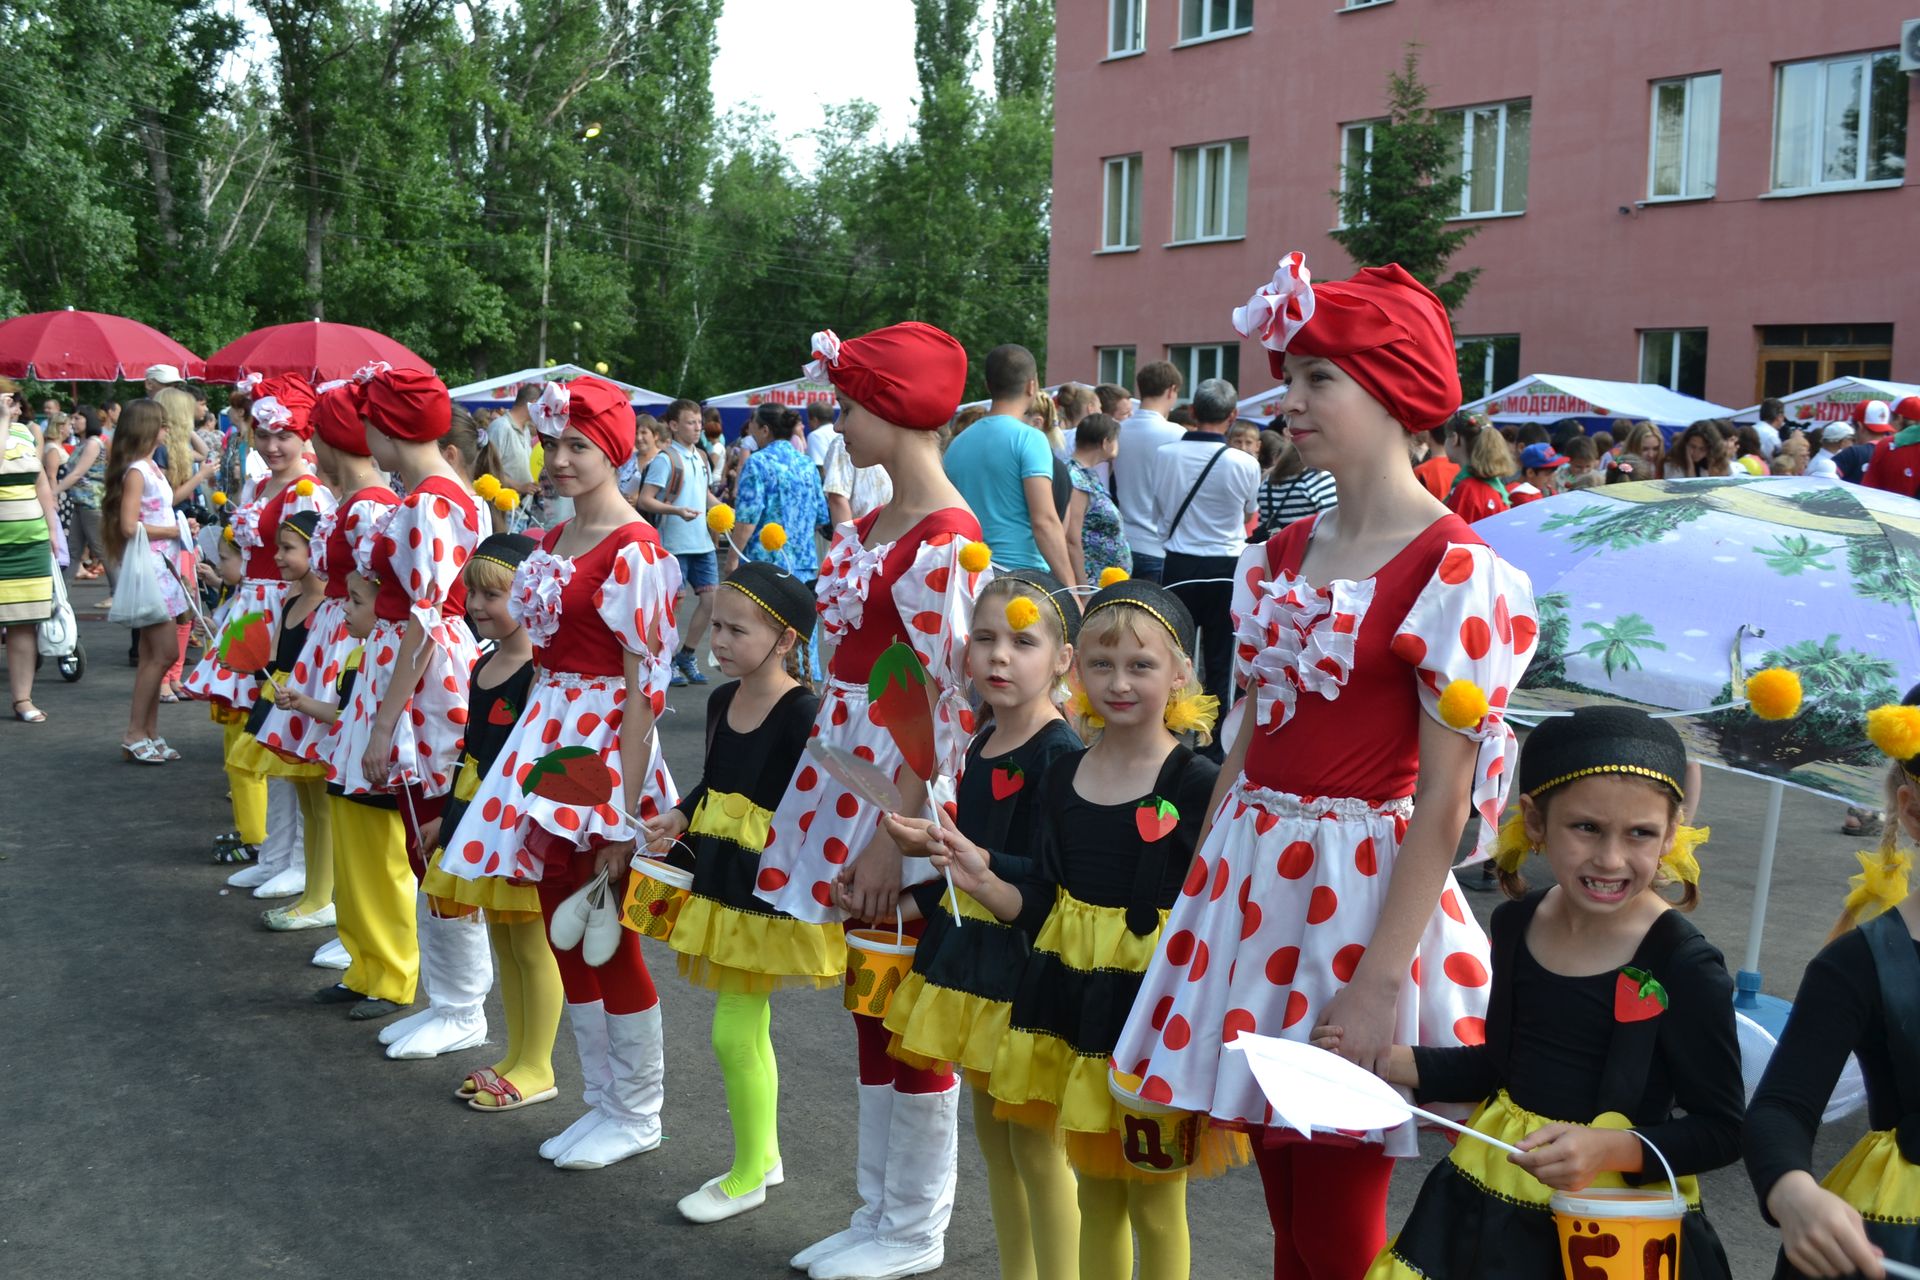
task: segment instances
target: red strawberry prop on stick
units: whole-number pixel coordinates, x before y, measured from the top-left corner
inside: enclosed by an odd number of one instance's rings
[[[272,641],[264,613],[255,611],[237,616],[224,629],[216,650],[216,659],[221,666],[237,674],[260,674],[278,691],[278,686],[267,672],[272,655]]]
[[[1627,1023],[1646,1021],[1658,1016],[1669,1008],[1669,997],[1662,984],[1650,974],[1640,969],[1629,966],[1621,968],[1616,982],[1614,1008],[1616,1021]]]
[[[937,767],[931,680],[917,653],[907,643],[897,640],[883,650],[870,672],[868,690],[870,713],[885,728],[910,770],[929,786],[929,801]],[[950,871],[946,875],[954,926],[960,927],[961,914]]]

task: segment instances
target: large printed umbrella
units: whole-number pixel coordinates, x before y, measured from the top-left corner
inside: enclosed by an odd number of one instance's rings
[[[145,324],[121,316],[68,309],[17,316],[0,323],[0,375],[44,381],[104,381],[137,380],[154,364],[174,365],[188,378],[200,378],[204,363],[184,346]]]
[[[314,320],[266,327],[236,339],[206,359],[206,376],[209,381],[236,382],[250,373],[271,376],[295,372],[314,382],[350,377],[370,363],[385,362],[395,367],[434,372],[426,361],[395,340],[377,332],[357,326]]]
[[[1802,711],[1790,720],[1767,721],[1738,706],[1674,720],[1694,759],[1772,782],[1748,946],[1740,982],[1743,1009],[1757,1008],[1759,947],[1784,788],[1791,786],[1877,808],[1881,759],[1865,736],[1867,711],[1898,699],[1920,674],[1920,502],[1830,479],[1787,477],[1634,482],[1567,493],[1481,521],[1475,531],[1533,580],[1541,627],[1538,648],[1515,703],[1555,709],[1602,701],[1635,703],[1651,709],[1700,709],[1735,701],[1743,674],[1776,665],[1798,673],[1806,695]]]

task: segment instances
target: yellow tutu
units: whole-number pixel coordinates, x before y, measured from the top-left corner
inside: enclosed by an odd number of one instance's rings
[[[491,922],[509,924],[536,921],[542,918],[536,886],[530,883],[516,883],[505,878],[484,876],[470,879],[453,876],[441,867],[444,850],[440,849],[433,854],[422,882],[422,889],[427,895],[435,915],[440,918],[459,918],[483,909]]]

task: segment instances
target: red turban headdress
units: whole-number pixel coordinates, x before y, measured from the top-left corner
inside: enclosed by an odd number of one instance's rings
[[[315,392],[304,377],[295,372],[264,379],[254,388],[250,412],[256,427],[267,431],[293,433],[303,440],[310,439],[314,429],[311,420],[311,412],[315,402]]]
[[[957,410],[967,375],[967,354],[957,339],[932,325],[911,321],[889,326],[844,343],[830,330],[814,334],[812,346],[815,359],[805,367],[807,378],[828,381],[861,406],[892,425],[915,430],[936,430],[949,422]]]
[[[320,389],[311,415],[315,434],[332,448],[346,454],[361,457],[369,456],[365,425],[362,419],[362,391],[358,384],[349,379],[326,384]]]
[[[380,364],[363,369],[356,377],[363,384],[361,413],[376,429],[390,438],[417,443],[432,443],[444,437],[451,428],[451,401],[445,384],[433,374],[411,369],[396,369]]]
[[[637,419],[626,393],[612,383],[587,374],[568,382],[548,381],[539,400],[530,409],[537,430],[546,435],[558,436],[569,425],[591,440],[617,467],[633,456]]]
[[[1283,353],[1329,359],[1361,385],[1409,432],[1439,428],[1462,404],[1452,329],[1443,303],[1398,264],[1363,269],[1347,281],[1313,284],[1302,253],[1292,252],[1282,259],[1273,279],[1232,315],[1235,329],[1268,347],[1271,372],[1284,380]]]

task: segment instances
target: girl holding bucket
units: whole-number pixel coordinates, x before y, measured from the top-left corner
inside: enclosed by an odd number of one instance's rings
[[[1189,1173],[1215,1173],[1246,1158],[1245,1142],[1191,1114],[1173,1116],[1152,1102],[1125,1110],[1110,1088],[1109,1058],[1173,903],[1186,891],[1206,891],[1210,884],[1193,856],[1218,768],[1182,742],[1175,731],[1195,730],[1204,742],[1215,711],[1212,699],[1196,693],[1191,655],[1195,628],[1185,605],[1156,584],[1123,580],[1092,597],[1081,624],[1076,662],[1089,728],[1100,730],[1092,748],[1058,757],[1042,779],[1031,872],[1010,884],[985,852],[950,826],[936,834],[917,827],[957,886],[1001,920],[1017,922],[1035,941],[1019,980],[989,1078],[997,1114],[1064,1140],[1067,1158],[1079,1176],[1079,1274],[1091,1278],[1133,1275],[1136,1233],[1142,1280],[1175,1280],[1191,1273],[1185,1190]],[[1206,1030],[1167,1022],[1166,1034],[1177,1042]],[[897,820],[890,825],[902,839],[913,831]]]
[[[896,640],[911,644],[928,675],[934,712],[935,801],[947,798],[974,723],[965,695],[964,646],[977,594],[989,579],[991,556],[977,522],[943,472],[937,432],[954,414],[966,379],[966,352],[954,337],[926,324],[906,321],[843,343],[831,331],[815,334],[809,376],[831,381],[840,396],[842,437],[855,466],[883,466],[893,486],[893,500],[860,520],[837,528],[815,588],[829,675],[814,728],[822,742],[864,758],[897,780],[906,812],[924,812],[926,791],[869,705],[868,681],[878,657]],[[888,1056],[888,1031],[871,1007],[853,1016],[858,1066],[857,1186],[862,1203],[847,1226],[794,1255],[790,1263],[818,1280],[917,1274],[941,1266],[956,1182],[958,1082],[944,1063],[918,1069]],[[814,925],[866,919],[892,928],[901,889],[937,875],[924,859],[906,859],[880,823],[880,813],[811,761],[801,761],[774,814],[756,878],[755,895],[772,907]]]
[[[1522,1151],[1509,1157],[1487,1143],[1463,1139],[1429,1176],[1401,1233],[1368,1271],[1370,1279],[1532,1280],[1547,1275],[1726,1280],[1728,1261],[1700,1205],[1696,1174],[1730,1164],[1739,1151],[1743,1088],[1728,974],[1720,954],[1681,913],[1697,902],[1699,869],[1692,852],[1706,835],[1681,823],[1687,755],[1675,729],[1635,709],[1600,705],[1546,720],[1528,736],[1518,767],[1519,806],[1501,827],[1495,861],[1509,901],[1494,912],[1491,988],[1484,1043],[1453,1048],[1394,1046],[1382,1076],[1426,1101],[1479,1102],[1471,1127]],[[1555,885],[1530,894],[1519,870],[1531,852],[1543,857]],[[1315,1029],[1314,1044],[1339,1052],[1344,1030],[1332,1023]],[[1653,1146],[1680,1177],[1671,1192]]]
[[[734,1141],[733,1165],[678,1201],[681,1215],[696,1224],[720,1221],[764,1204],[767,1187],[783,1181],[777,1127],[778,1078],[770,1035],[770,992],[787,987],[827,987],[840,984],[847,966],[846,948],[839,925],[807,923],[770,909],[753,894],[759,859],[787,781],[800,762],[819,706],[801,668],[815,617],[811,584],[770,563],[742,562],[716,594],[711,630],[711,649],[722,673],[735,678],[708,698],[705,759],[700,784],[646,827],[649,848],[691,850],[667,859],[690,876],[689,891],[667,935],[685,977],[718,993],[711,1042],[723,1077]],[[635,875],[634,886],[652,888],[646,876]]]
[[[1915,686],[1900,705],[1869,714],[1868,734],[1893,760],[1886,783],[1889,823],[1878,854],[1863,853],[1837,936],[1808,966],[1785,1029],[1748,1111],[1744,1146],[1747,1166],[1765,1215],[1781,1228],[1783,1257],[1776,1275],[1781,1279],[1886,1275],[1879,1257],[1920,1266],[1920,894],[1913,891],[1910,854],[1898,849],[1898,834],[1920,842],[1920,686]],[[1813,1142],[1819,1119],[1849,1053],[1857,1054],[1867,1089],[1870,1130],[1824,1180],[1817,1183],[1810,1172]]]
[[[1028,937],[967,895],[957,897],[964,925],[956,924],[943,880],[914,886],[910,906],[927,921],[908,973],[892,996],[885,1018],[894,1057],[914,1065],[947,1060],[964,1069],[972,1091],[974,1133],[983,1152],[1002,1280],[1069,1280],[1078,1274],[1079,1215],[1072,1173],[1052,1136],[996,1117],[987,1082],[1030,951]],[[996,877],[1012,883],[1032,873],[1028,836],[1040,820],[1040,783],[1056,760],[1081,746],[1055,704],[1071,660],[1081,614],[1065,588],[1045,572],[1022,569],[999,575],[978,597],[969,637],[967,663],[971,681],[992,719],[971,744],[957,785],[956,830],[989,854]]]

